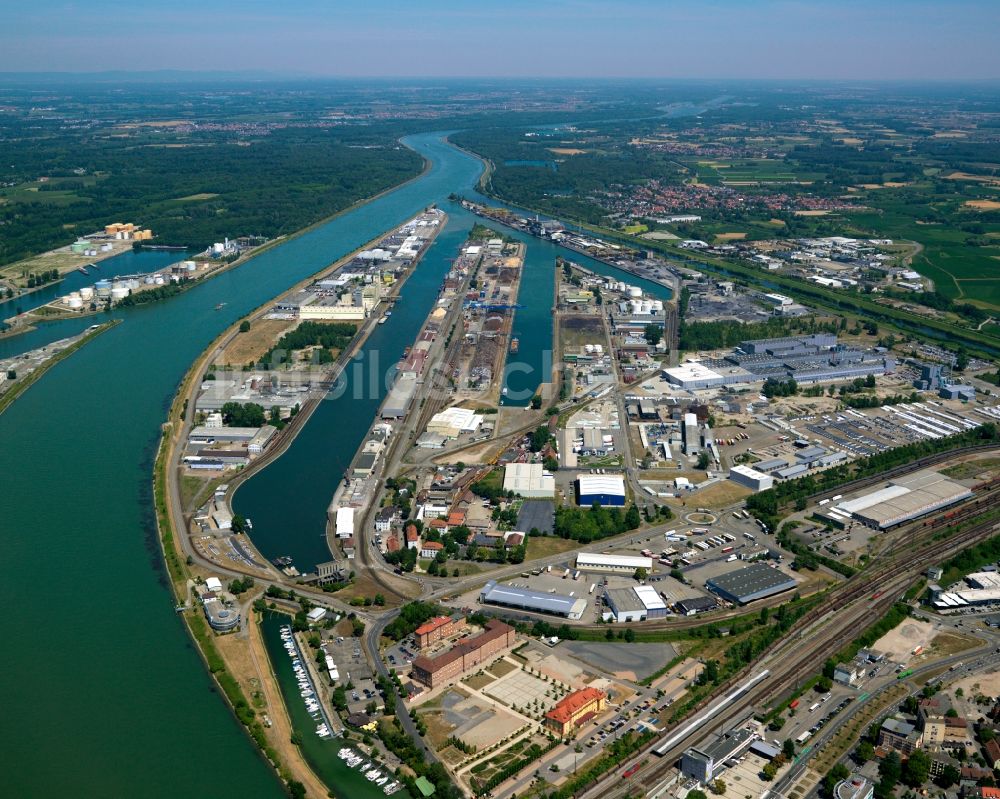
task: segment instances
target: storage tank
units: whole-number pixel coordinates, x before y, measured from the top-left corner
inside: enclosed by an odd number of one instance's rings
[[[590,354],[594,353],[594,345],[592,344],[585,344],[584,349],[585,353]]]
[[[634,298],[640,298],[642,295],[642,291],[640,287],[629,286],[627,290],[629,297]]]
[[[94,287],[80,287],[79,293],[82,299],[88,301],[92,299],[94,295]]]
[[[83,301],[78,293],[75,292],[65,298],[66,303],[70,309],[80,309],[83,305]]]
[[[104,252],[108,252],[112,250],[113,249],[113,245],[109,243],[106,243],[101,245],[101,251]]]
[[[156,274],[153,279],[154,285],[163,285],[165,282],[164,276],[160,274]]]
[[[112,301],[120,301],[129,295],[129,288],[122,286],[112,287],[110,294]]]
[[[661,313],[664,309],[664,303],[660,300],[653,300],[652,303],[652,311],[656,313]]]
[[[196,263],[191,260],[187,260],[182,263],[183,269],[191,269],[196,268]]]
[[[106,298],[110,295],[112,288],[111,280],[101,280],[96,283],[94,287],[96,294],[99,298]]]
[[[645,300],[641,302],[641,314],[650,314],[652,309],[652,304],[649,300]]]
[[[71,244],[71,251],[75,254],[83,254],[91,246],[91,242],[85,239],[81,239]]]
[[[642,313],[642,302],[639,300],[631,300],[630,305],[631,305],[632,313],[636,315]]]
[[[154,282],[154,278],[152,275],[148,275],[143,278],[143,283],[147,285],[152,285]]]
[[[594,349],[593,351],[597,354],[603,354],[603,345],[597,344],[593,345],[592,345]]]

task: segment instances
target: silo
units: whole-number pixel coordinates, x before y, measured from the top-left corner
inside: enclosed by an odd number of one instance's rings
[[[76,291],[66,298],[66,303],[70,309],[80,309],[83,305],[83,301],[80,295]]]
[[[642,295],[642,291],[639,287],[629,286],[628,289],[628,293],[629,297],[634,298],[640,298]]]
[[[124,286],[119,286],[111,289],[110,295],[113,302],[120,301],[129,295],[129,289]]]
[[[664,303],[660,300],[653,300],[651,306],[651,308],[654,313],[662,313],[664,309]]]
[[[79,293],[82,299],[86,301],[93,299],[94,293],[94,287],[80,287]]]
[[[96,283],[94,287],[96,294],[99,298],[105,298],[109,297],[112,289],[111,281],[107,280],[101,280]]]

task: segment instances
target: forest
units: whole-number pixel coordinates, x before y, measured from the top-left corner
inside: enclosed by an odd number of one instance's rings
[[[337,132],[311,127],[280,129],[246,139],[225,131],[167,134],[165,141],[149,142],[142,136],[118,138],[101,128],[80,133],[55,136],[6,129],[0,126],[0,186],[8,186],[0,203],[0,265],[67,244],[114,221],[131,221],[154,230],[154,245],[180,245],[200,249],[222,239],[254,234],[271,238],[289,234],[420,173],[422,158],[395,142],[396,130],[388,127]]]

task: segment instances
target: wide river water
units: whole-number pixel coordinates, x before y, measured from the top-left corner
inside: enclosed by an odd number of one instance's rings
[[[378,351],[380,371],[395,362],[427,313],[442,278],[474,219],[446,197],[453,192],[472,198],[481,163],[447,144],[440,134],[420,134],[407,141],[432,164],[420,178],[164,302],[114,312],[125,320],[52,369],[0,416],[0,470],[2,493],[0,582],[8,609],[0,622],[0,637],[7,651],[0,691],[0,737],[8,764],[5,795],[38,797],[87,796],[201,796],[280,797],[283,791],[216,693],[173,607],[156,541],[150,494],[151,463],[166,410],[184,372],[220,331],[285,289],[436,202],[450,214],[450,222],[407,284],[390,322],[377,328],[359,358],[367,368]],[[254,519],[254,539],[267,557],[289,554],[305,569],[328,557],[323,540],[326,507],[381,398],[384,382],[377,389],[323,402],[288,452],[237,492],[236,509]],[[511,402],[524,404],[538,385],[551,339],[552,265],[559,252],[603,274],[617,270],[515,232],[529,247],[514,330],[526,370],[509,378]],[[101,316],[44,325],[35,332],[3,341],[0,351],[19,352],[79,331]],[[623,276],[664,298],[666,289]]]

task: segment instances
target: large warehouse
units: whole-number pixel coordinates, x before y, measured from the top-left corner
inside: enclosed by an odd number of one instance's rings
[[[598,475],[582,474],[577,476],[577,505],[582,506],[589,506],[596,502],[603,506],[625,506],[625,492],[624,477],[620,475]]]
[[[576,568],[588,571],[612,571],[632,573],[639,568],[643,568],[648,572],[652,569],[653,561],[652,557],[638,556],[616,555],[593,553],[586,553],[582,552],[577,554]]]
[[[741,605],[786,591],[794,589],[798,583],[795,579],[777,569],[762,563],[755,563],[710,579],[706,583],[706,588],[728,601]]]
[[[884,530],[922,516],[953,504],[971,496],[973,492],[968,488],[931,470],[923,470],[913,474],[891,480],[886,487],[847,501],[840,502],[836,505],[837,510],[874,529]]]
[[[660,618],[664,618],[667,614],[667,605],[653,587],[646,585],[642,585],[634,587],[606,590],[605,595],[608,607],[615,620],[620,623]]]
[[[738,484],[751,489],[756,492],[766,490],[773,487],[774,479],[772,476],[764,473],[745,465],[740,464],[732,467],[729,475],[729,479]]]
[[[697,390],[751,382],[758,378],[747,370],[735,364],[729,364],[725,367],[720,369],[713,369],[699,362],[694,361],[685,363],[675,367],[662,370],[662,377],[670,383],[687,390]]]
[[[479,597],[481,603],[564,617],[573,620],[581,618],[587,607],[587,601],[583,598],[548,593],[499,584],[491,580],[483,588]]]
[[[503,490],[506,492],[511,491],[525,498],[555,498],[555,480],[552,474],[545,471],[542,464],[512,463],[504,466]]]

